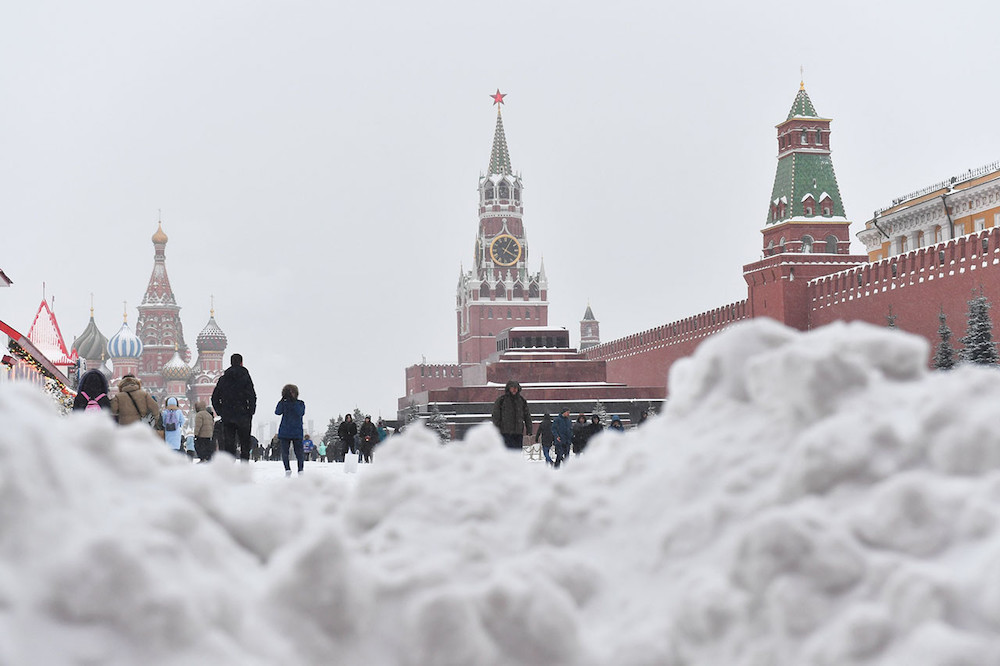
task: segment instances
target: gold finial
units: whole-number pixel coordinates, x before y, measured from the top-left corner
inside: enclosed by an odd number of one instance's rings
[[[800,65],[800,91],[804,90],[804,67]]]
[[[123,301],[123,322],[127,323],[127,301]]]
[[[93,318],[94,314],[94,297],[92,292],[90,295],[91,300],[90,313],[91,318]]]
[[[210,317],[214,317],[214,294],[210,296],[211,301],[210,312]]]

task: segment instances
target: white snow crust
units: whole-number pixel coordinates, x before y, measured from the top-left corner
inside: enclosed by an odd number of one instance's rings
[[[506,451],[492,426],[479,427],[463,442],[440,446],[430,431],[417,427],[377,448],[374,463],[348,476],[338,466],[308,462],[304,476],[287,479],[273,463],[237,464],[221,455],[209,465],[191,465],[138,424],[120,429],[102,414],[56,415],[49,401],[25,385],[0,385],[0,664],[207,665],[303,664],[724,666],[969,665],[1000,664],[1000,440],[996,424],[1000,373],[966,366],[944,374],[926,371],[927,344],[904,333],[861,324],[833,325],[802,334],[765,319],[731,326],[672,368],[668,408],[635,431],[603,434],[559,471]]]

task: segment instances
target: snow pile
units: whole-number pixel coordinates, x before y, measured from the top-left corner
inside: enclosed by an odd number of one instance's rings
[[[463,442],[441,448],[426,429],[392,439],[359,476],[313,474],[266,483],[253,482],[253,465],[189,465],[138,425],[120,430],[100,415],[53,416],[50,403],[23,387],[0,385],[0,663],[161,664],[247,664],[556,665],[971,665],[1000,663],[1000,451],[994,412],[1000,401],[1000,373],[975,367],[930,375],[925,342],[902,333],[860,325],[834,325],[803,335],[765,320],[732,327],[702,344],[695,356],[674,366],[669,409],[634,433],[601,435],[582,456],[556,472],[507,452],[491,427],[479,428]]]

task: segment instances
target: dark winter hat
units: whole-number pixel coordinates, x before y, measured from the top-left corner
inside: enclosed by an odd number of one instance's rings
[[[562,408],[559,413],[561,414],[565,414],[566,413],[571,412],[571,408],[568,406],[566,406]]]
[[[615,414],[617,415],[613,415],[611,420],[614,421],[619,421],[621,420],[619,416],[619,415]]]

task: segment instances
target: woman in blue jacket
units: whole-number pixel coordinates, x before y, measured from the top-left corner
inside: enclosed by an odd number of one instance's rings
[[[297,461],[298,473],[302,474],[304,467],[303,434],[303,419],[305,411],[305,403],[298,399],[299,392],[297,386],[289,384],[282,388],[282,397],[275,409],[275,414],[281,416],[281,420],[277,434],[280,443],[281,457],[287,476],[291,475],[289,455],[289,446],[293,447]]]
[[[554,465],[555,468],[559,468],[561,464],[569,455],[573,438],[573,424],[569,417],[570,411],[570,407],[564,407],[556,418],[552,422],[552,427],[553,443],[556,454]]]

